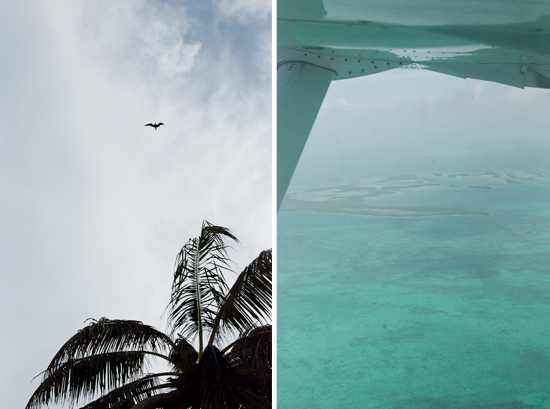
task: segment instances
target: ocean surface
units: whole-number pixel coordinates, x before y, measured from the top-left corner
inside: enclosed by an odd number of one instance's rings
[[[278,350],[277,371],[278,408],[463,409],[529,409],[550,408],[550,174],[542,172],[499,171],[479,174],[431,174],[397,175],[353,185],[321,186],[288,195],[278,216],[278,271],[277,300]]]

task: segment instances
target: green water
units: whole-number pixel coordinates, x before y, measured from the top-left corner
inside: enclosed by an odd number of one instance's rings
[[[550,408],[550,178],[545,173],[532,178],[498,172],[496,177],[437,175],[415,175],[424,181],[422,187],[395,189],[395,180],[376,181],[346,189],[323,188],[296,196],[306,200],[335,201],[352,191],[364,196],[366,204],[378,206],[432,206],[460,208],[483,213],[421,216],[379,216],[329,211],[281,211],[278,216],[278,343],[278,408],[467,409],[511,409]],[[370,191],[366,185],[393,189],[391,194],[366,196]]]

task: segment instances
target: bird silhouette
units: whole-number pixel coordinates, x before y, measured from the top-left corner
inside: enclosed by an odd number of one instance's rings
[[[153,123],[149,123],[144,126],[150,126],[156,129],[154,130],[156,131],[159,126],[164,125],[163,123],[159,123],[155,124]]]

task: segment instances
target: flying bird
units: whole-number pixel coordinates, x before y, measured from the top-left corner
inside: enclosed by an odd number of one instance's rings
[[[156,129],[154,130],[156,131],[159,126],[164,125],[163,123],[159,123],[155,124],[153,123],[149,123],[144,126],[150,126]]]

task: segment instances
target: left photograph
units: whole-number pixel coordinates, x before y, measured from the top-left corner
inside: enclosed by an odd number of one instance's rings
[[[164,408],[272,408],[272,3],[265,0],[251,0],[243,2],[150,0],[50,2],[25,0],[2,5],[0,16],[0,116],[3,126],[0,136],[0,297],[3,359],[2,394],[9,407],[27,408],[145,409]]]

